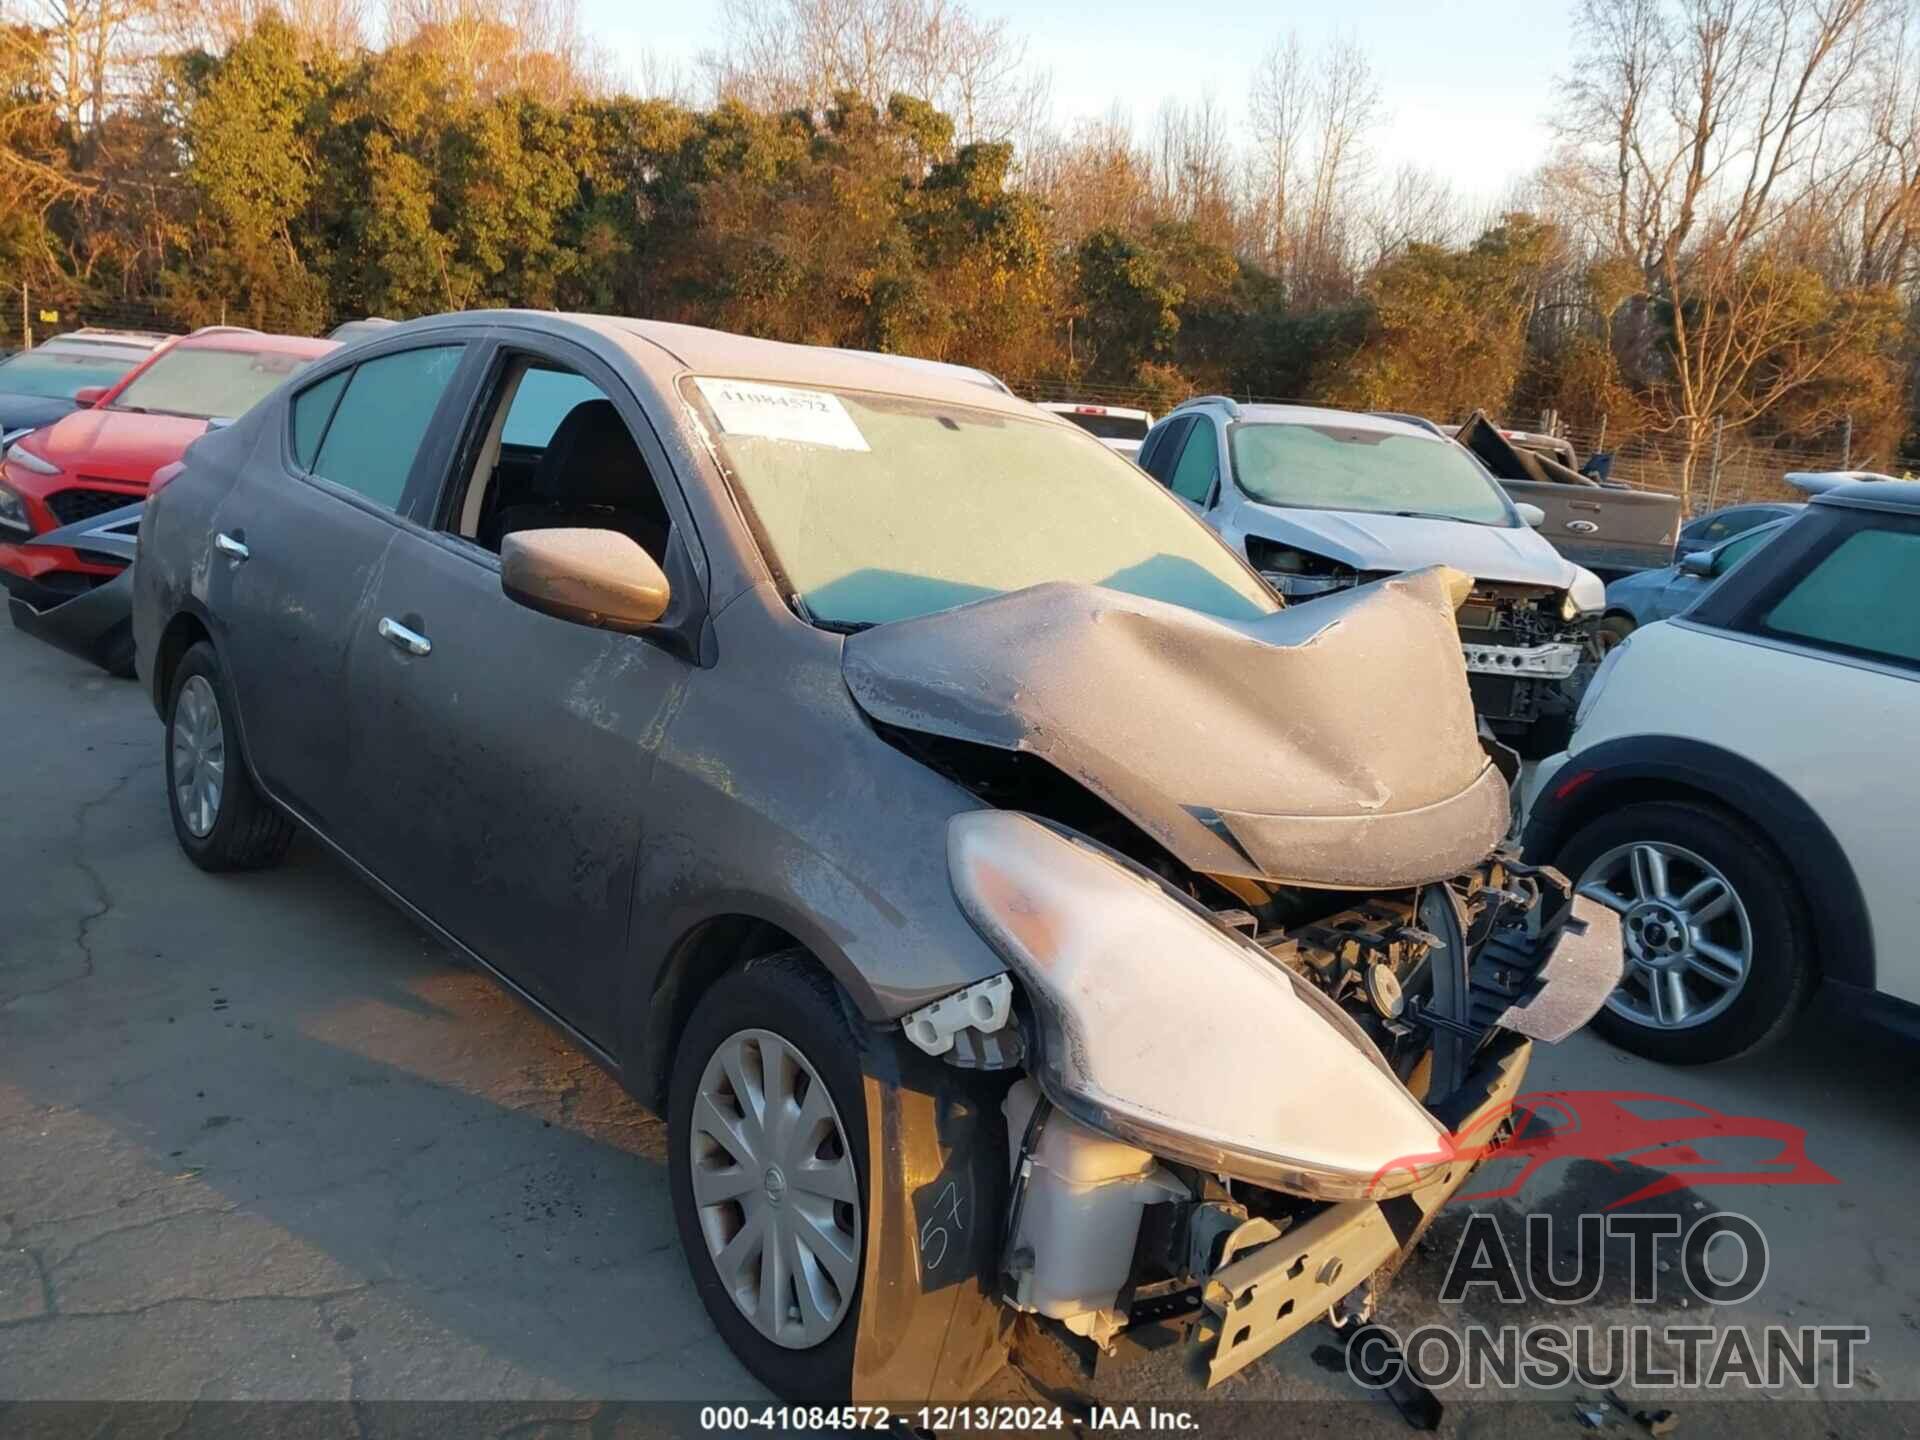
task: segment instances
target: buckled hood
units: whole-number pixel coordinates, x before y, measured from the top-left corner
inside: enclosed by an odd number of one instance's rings
[[[1462,573],[1435,566],[1249,621],[1231,621],[1098,587],[1053,583],[857,633],[845,641],[842,669],[855,700],[872,718],[895,727],[1040,756],[1113,806],[1198,872],[1329,888],[1391,888],[1443,879],[1483,859],[1509,825],[1507,785],[1480,744],[1452,610],[1471,582]]]

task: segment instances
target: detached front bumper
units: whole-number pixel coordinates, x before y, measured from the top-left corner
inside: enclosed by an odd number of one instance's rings
[[[1435,1180],[1415,1191],[1385,1200],[1357,1200],[1334,1204],[1274,1239],[1237,1248],[1234,1240],[1260,1222],[1252,1221],[1228,1238],[1221,1263],[1205,1281],[1202,1293],[1204,1316],[1194,1335],[1206,1356],[1208,1386],[1215,1386],[1288,1339],[1370,1281],[1376,1285],[1399,1270],[1432,1221],[1498,1143],[1529,1063],[1532,1043],[1516,1036],[1475,1071],[1465,1098],[1468,1113],[1454,1133],[1487,1137],[1464,1158],[1443,1168]]]

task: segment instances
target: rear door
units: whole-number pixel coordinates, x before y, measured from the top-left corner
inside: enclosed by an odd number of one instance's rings
[[[608,1042],[615,960],[625,946],[635,863],[649,830],[646,795],[655,749],[696,667],[674,649],[671,623],[656,637],[619,634],[554,618],[513,603],[502,591],[499,550],[502,515],[538,522],[545,505],[554,524],[621,527],[624,508],[670,521],[658,544],[675,593],[669,623],[698,601],[701,567],[662,451],[631,393],[592,354],[564,342],[515,331],[492,350],[470,408],[450,425],[464,438],[397,534],[353,635],[350,664],[356,741],[349,789],[367,822],[367,863],[412,906],[593,1040]],[[551,460],[551,452],[578,453],[567,438],[574,410],[613,403],[632,449],[610,459],[603,443],[592,477]]]
[[[348,651],[396,533],[395,513],[436,414],[466,355],[465,343],[450,340],[336,368],[292,395],[278,463],[248,464],[215,512],[208,582],[209,609],[222,625],[221,650],[237,700],[249,755],[272,794],[351,850],[355,825],[340,784],[348,758],[346,687]]]

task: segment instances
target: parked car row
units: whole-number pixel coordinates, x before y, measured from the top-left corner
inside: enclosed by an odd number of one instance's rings
[[[579,1043],[666,1119],[678,1236],[712,1321],[757,1377],[796,1400],[952,1400],[1006,1361],[1010,1314],[1095,1346],[1178,1331],[1215,1384],[1322,1316],[1357,1317],[1480,1161],[1539,1044],[1595,1022],[1616,1042],[1668,1061],[1721,1059],[1780,1034],[1818,982],[1920,1001],[1920,976],[1884,942],[1920,916],[1894,877],[1920,618],[1920,486],[1840,486],[1789,517],[1729,517],[1665,576],[1603,582],[1556,549],[1473,449],[1422,420],[1200,397],[1163,416],[1023,402],[979,370],[603,317],[492,311],[373,326],[349,346],[221,330],[170,343],[85,409],[16,442],[0,473],[34,533],[0,553],[16,578],[96,566],[70,601],[14,611],[19,624],[102,660],[101,615],[127,605],[133,665],[162,723],[166,805],[183,854],[211,873],[272,866],[302,832]],[[1518,763],[1499,735],[1550,751],[1528,784],[1524,850],[1508,840]],[[145,502],[48,527],[64,495],[93,488]],[[1572,681],[1614,606],[1630,617],[1575,704]],[[63,425],[120,446],[123,470],[96,465]]]
[[[42,428],[9,432],[0,468],[0,575],[16,623],[123,674],[132,674],[132,642],[124,584],[112,596],[92,599],[94,590],[113,586],[129,559],[109,537],[124,527],[129,517],[117,513],[143,502],[158,472],[177,461],[209,427],[231,422],[311,360],[336,348],[334,342],[222,326],[205,328],[185,337],[128,336],[123,332],[75,332],[0,363],[0,387],[14,368],[27,364],[36,383],[50,373],[45,366],[73,367],[62,378],[98,380],[45,400],[61,410],[57,417],[36,421]],[[87,601],[65,614],[57,613],[81,599]]]

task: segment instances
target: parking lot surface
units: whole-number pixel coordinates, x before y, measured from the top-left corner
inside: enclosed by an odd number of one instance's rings
[[[162,795],[160,727],[144,694],[0,626],[0,730],[6,759],[0,857],[0,1399],[410,1400],[766,1399],[714,1334],[688,1280],[671,1219],[662,1124],[545,1025],[426,938],[313,844],[299,841],[283,869],[239,878],[203,875],[177,851]],[[1890,1037],[1819,1011],[1784,1048],[1705,1073],[1663,1070],[1584,1038],[1538,1054],[1528,1088],[1646,1092],[1805,1128],[1807,1155],[1838,1182],[1820,1186],[1721,1186],[1701,1181],[1646,1208],[1738,1210],[1760,1223],[1772,1260],[1763,1290],[1726,1323],[1867,1324],[1866,1372],[1849,1398],[1825,1381],[1812,1399],[1780,1403],[1670,1399],[1690,1435],[1768,1433],[1900,1433],[1914,1412],[1875,1401],[1920,1399],[1920,1236],[1911,1181],[1920,1169],[1913,1054]],[[1223,1399],[1348,1401],[1338,1413],[1393,1434],[1402,1422],[1328,1364],[1327,1333],[1316,1326],[1217,1392]],[[1518,1200],[1491,1201],[1517,1248],[1525,1209],[1570,1216],[1621,1197],[1620,1172],[1592,1159],[1545,1167]],[[1391,1298],[1386,1317],[1397,1326],[1462,1319],[1436,1298],[1458,1220],[1450,1214]],[[1563,1396],[1546,1412],[1448,1392],[1448,1430],[1519,1434],[1577,1425]],[[1197,1400],[1177,1356],[1164,1351],[1086,1383],[1105,1399]],[[1613,1275],[1582,1315],[1671,1324],[1680,1298],[1634,1308]],[[1244,1407],[1247,1433],[1271,1433],[1264,1407]]]

